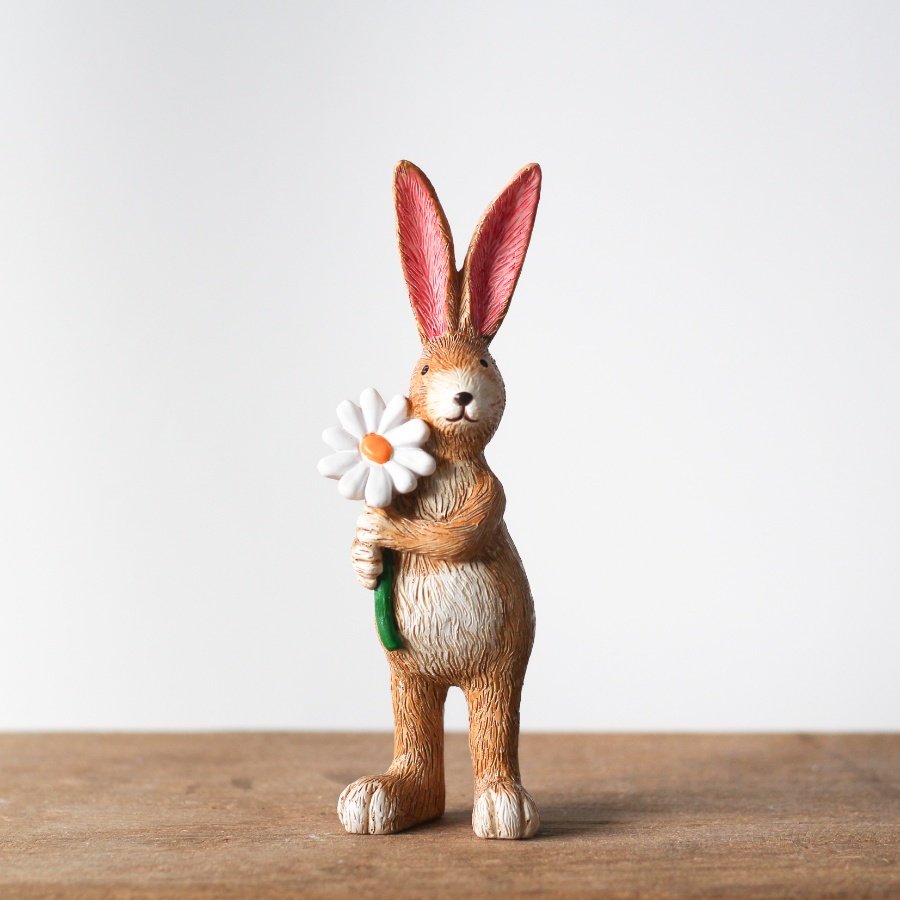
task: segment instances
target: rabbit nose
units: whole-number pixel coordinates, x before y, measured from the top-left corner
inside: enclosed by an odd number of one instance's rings
[[[462,407],[466,406],[472,401],[473,397],[472,393],[466,392],[458,392],[454,397],[455,402]]]

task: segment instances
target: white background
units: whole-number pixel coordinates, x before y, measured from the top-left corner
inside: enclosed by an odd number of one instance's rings
[[[416,3],[7,4],[0,29],[0,422],[0,728],[389,728],[387,669],[372,624],[372,596],[354,583],[347,556],[357,510],[314,470],[335,405],[371,383],[387,394],[404,390],[418,347],[394,242],[391,171],[401,156],[417,161],[436,182],[462,253],[481,210],[524,162],[542,163],[545,190],[523,279],[494,349],[509,389],[508,411],[488,454],[509,495],[507,520],[526,563],[538,607],[538,636],[522,704],[525,729],[895,729],[900,727],[900,253],[900,7],[895,3],[724,3],[508,4]],[[447,724],[464,726],[464,701],[452,695]]]

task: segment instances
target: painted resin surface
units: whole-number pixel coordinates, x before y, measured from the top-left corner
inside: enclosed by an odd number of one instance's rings
[[[393,833],[441,815],[444,809],[443,708],[449,686],[461,686],[468,702],[475,787],[472,827],[483,838],[526,838],[539,828],[538,808],[521,783],[518,756],[519,701],[534,634],[534,608],[524,568],[504,523],[505,498],[502,486],[485,461],[484,450],[499,424],[505,405],[505,386],[489,346],[505,316],[526,255],[539,199],[541,171],[534,163],[521,170],[488,208],[477,227],[461,270],[457,270],[450,229],[430,182],[415,165],[401,161],[395,172],[395,195],[401,260],[422,345],[421,354],[414,364],[409,392],[411,415],[427,423],[431,433],[425,448],[437,463],[432,474],[419,478],[416,491],[399,495],[384,509],[367,507],[359,520],[352,550],[353,566],[362,585],[371,588],[382,571],[383,550],[391,550],[394,571],[394,609],[402,647],[387,653],[395,719],[395,758],[386,773],[360,778],[340,794],[338,813],[345,828],[352,833]]]

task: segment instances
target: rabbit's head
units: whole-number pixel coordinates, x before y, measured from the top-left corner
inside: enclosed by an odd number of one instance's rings
[[[424,352],[413,370],[409,394],[414,414],[431,426],[433,447],[438,456],[466,460],[478,456],[496,431],[505,405],[505,385],[488,347],[505,316],[522,267],[532,231],[540,192],[541,170],[536,163],[522,169],[486,210],[474,233],[461,271],[456,269],[452,237],[443,210],[427,177],[414,164],[404,161],[396,167],[394,184],[401,260]]]

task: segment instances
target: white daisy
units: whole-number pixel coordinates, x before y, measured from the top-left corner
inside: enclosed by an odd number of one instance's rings
[[[338,491],[348,499],[364,499],[369,506],[382,508],[390,504],[395,489],[400,494],[412,492],[417,486],[417,476],[431,475],[435,470],[435,461],[422,447],[430,435],[428,425],[420,419],[408,417],[408,400],[402,395],[397,395],[386,405],[377,390],[368,388],[361,393],[359,406],[345,399],[337,408],[337,416],[341,426],[325,429],[323,439],[335,452],[318,461],[318,471],[324,476],[338,480]]]

